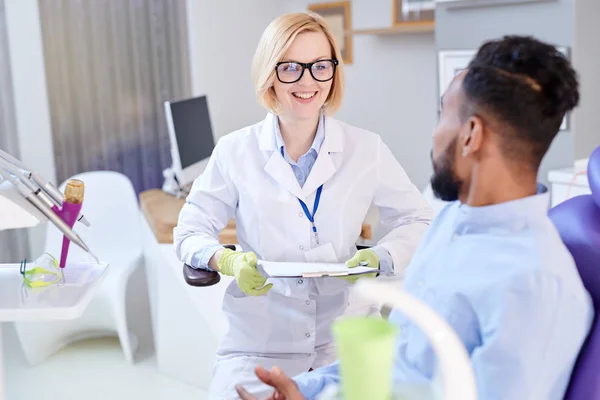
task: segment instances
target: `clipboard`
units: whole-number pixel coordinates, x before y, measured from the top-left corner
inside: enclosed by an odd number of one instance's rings
[[[354,268],[349,268],[343,263],[318,263],[296,262],[271,262],[259,260],[257,266],[265,276],[272,278],[308,278],[335,277],[373,273],[379,273],[378,269],[369,267],[364,265],[360,265]]]

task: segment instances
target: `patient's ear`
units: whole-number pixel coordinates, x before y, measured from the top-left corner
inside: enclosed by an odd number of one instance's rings
[[[467,122],[464,130],[461,134],[459,138],[460,143],[462,147],[462,156],[465,157],[477,153],[480,149],[484,139],[483,128],[483,123],[482,119],[477,116],[471,116]]]

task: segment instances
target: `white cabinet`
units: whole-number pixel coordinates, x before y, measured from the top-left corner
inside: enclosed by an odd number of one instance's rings
[[[548,176],[551,186],[552,207],[570,198],[577,196],[591,193],[586,172],[582,170],[576,172],[574,168],[565,168],[567,169],[562,169],[550,171]]]

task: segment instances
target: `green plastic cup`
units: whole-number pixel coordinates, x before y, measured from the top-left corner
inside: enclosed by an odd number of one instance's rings
[[[387,400],[392,398],[392,370],[395,352],[396,338],[398,331],[394,325],[383,319],[364,317],[353,317],[337,321],[333,326],[333,333],[336,340],[337,355],[340,361],[341,387],[344,400]]]

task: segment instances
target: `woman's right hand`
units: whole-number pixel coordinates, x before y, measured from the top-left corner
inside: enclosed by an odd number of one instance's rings
[[[256,296],[260,296],[266,294],[274,284],[265,285],[267,279],[260,273],[256,267],[257,259],[256,255],[252,252],[243,253],[234,251],[230,249],[224,249],[218,258],[217,265],[220,272],[226,275],[234,276],[240,290],[249,295]]]

